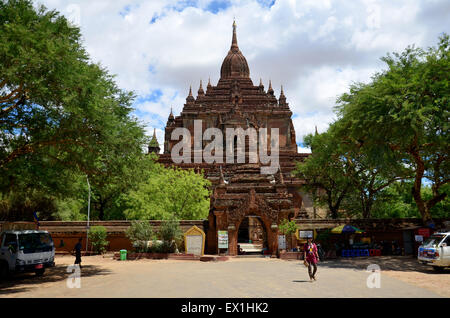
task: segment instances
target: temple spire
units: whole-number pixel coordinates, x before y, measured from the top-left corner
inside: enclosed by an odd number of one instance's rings
[[[236,27],[236,23],[234,19],[233,24],[233,32],[232,41],[231,50],[233,51],[237,51],[239,50],[237,42]]]
[[[172,122],[174,119],[173,111],[172,106],[170,112],[168,119],[168,122]]]
[[[157,140],[156,133],[156,128],[154,128],[153,136],[149,144],[148,148],[148,152],[150,153],[154,153],[159,154],[160,150],[159,144]]]
[[[190,103],[195,102],[195,100],[192,94],[192,88],[190,84],[189,94],[187,98],[186,99],[187,102]]]
[[[270,96],[274,96],[274,89],[273,91],[271,80],[269,80],[269,87],[267,91],[267,92]]]
[[[200,80],[200,86],[198,91],[198,95],[201,96],[205,95],[204,94],[204,91],[202,85],[202,80]]]
[[[283,87],[281,84],[281,91],[279,99],[279,105],[281,106],[285,106],[286,104],[286,98],[284,94]]]

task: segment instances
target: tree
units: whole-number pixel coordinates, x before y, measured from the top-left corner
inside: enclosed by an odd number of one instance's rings
[[[351,86],[350,92],[339,97],[337,110],[340,120],[345,127],[347,136],[358,142],[358,146],[375,161],[384,163],[385,168],[393,163],[387,158],[396,158],[397,162],[407,168],[414,179],[412,190],[413,198],[425,224],[432,221],[431,210],[437,203],[445,199],[450,180],[449,143],[449,103],[450,95],[449,82],[450,66],[449,35],[442,35],[437,47],[424,50],[410,46],[402,54],[394,53],[381,59],[387,64],[387,69],[373,76],[372,80],[369,84],[358,83]],[[432,197],[425,199],[422,193],[422,184],[424,179],[428,179],[431,183]]]
[[[343,159],[341,150],[333,135],[333,132],[329,131],[321,134],[311,135],[307,135],[304,139],[306,146],[312,148],[312,155],[303,162],[297,163],[295,174],[301,178],[307,180],[307,184],[303,186],[307,191],[314,193],[319,204],[327,206],[331,213],[331,218],[337,218],[339,215],[339,209],[344,199],[352,189],[352,184],[347,176],[349,169],[349,164]]]
[[[99,65],[91,62],[82,45],[80,30],[68,23],[64,16],[55,11],[48,11],[42,5],[36,10],[30,0],[0,0],[0,191],[10,196],[24,196],[38,189],[44,197],[58,198],[76,195],[82,187],[75,188],[72,184],[85,183],[86,175],[92,180],[94,205],[99,209],[99,218],[103,219],[106,207],[117,198],[122,190],[131,187],[132,175],[142,175],[133,170],[141,163],[143,146],[147,141],[142,124],[131,116],[134,95],[118,88],[110,74]]]
[[[399,182],[395,182],[381,191],[380,195],[377,196],[376,204],[373,209],[373,217],[378,218],[396,218],[421,217],[421,215],[414,200],[411,190],[413,186],[414,181],[403,181]],[[448,195],[446,198],[435,205],[431,210],[431,217],[444,218],[448,217],[448,212],[450,209],[450,198]],[[430,186],[423,186],[421,191],[425,201],[432,197],[432,190]]]
[[[177,168],[166,168],[159,164],[155,164],[150,172],[151,176],[135,190],[123,195],[122,200],[125,207],[124,213],[127,219],[133,219],[148,220],[152,219],[165,220],[173,218],[188,220],[191,219],[202,219],[206,218],[209,212],[210,202],[210,182],[200,174],[195,173],[192,169],[188,170],[184,170]]]
[[[294,220],[290,221],[286,219],[283,219],[280,224],[279,227],[279,232],[284,235],[286,236],[288,244],[287,248],[289,251],[292,247],[292,235],[296,232],[298,228]]]
[[[365,149],[358,146],[358,142],[350,138],[346,133],[346,126],[342,122],[338,120],[330,126],[329,131],[334,131],[335,144],[341,153],[341,160],[346,162],[347,168],[345,176],[352,183],[352,191],[348,193],[343,205],[348,214],[358,215],[364,218],[370,218],[372,208],[377,199],[377,195],[384,189],[396,181],[408,178],[408,171],[400,163],[396,158],[373,158],[365,152]],[[385,162],[391,163],[387,166]]]

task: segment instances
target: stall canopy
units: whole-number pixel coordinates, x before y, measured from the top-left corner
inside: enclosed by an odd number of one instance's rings
[[[365,232],[365,231],[359,229],[353,226],[349,225],[342,225],[337,227],[336,227],[331,230],[331,233],[339,234],[344,233],[352,233],[361,234]]]

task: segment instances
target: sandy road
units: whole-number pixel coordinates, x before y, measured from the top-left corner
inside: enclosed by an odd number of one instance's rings
[[[118,261],[100,256],[84,257],[81,280],[81,288],[67,288],[68,275],[67,266],[73,263],[73,257],[65,256],[56,258],[57,266],[47,271],[44,277],[36,277],[32,274],[18,275],[0,283],[0,297],[134,297],[171,298],[175,297],[222,298],[232,297],[245,298],[277,297],[288,298],[319,297],[408,297],[416,298],[429,297],[450,297],[450,272],[436,273],[432,269],[417,263],[414,259],[402,257],[393,258],[383,257],[378,258],[331,260],[319,264],[318,281],[310,283],[306,268],[299,261],[285,261],[277,259],[255,258],[236,258],[223,262],[211,262],[163,260]],[[377,264],[381,267],[380,288],[367,288],[367,279],[371,273],[366,271],[368,264]]]

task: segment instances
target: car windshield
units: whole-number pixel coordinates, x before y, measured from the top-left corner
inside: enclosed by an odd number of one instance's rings
[[[53,247],[53,242],[50,235],[47,233],[28,233],[26,234],[19,234],[19,246],[21,251],[22,249],[24,253],[29,253],[40,252],[51,251]]]
[[[432,247],[438,245],[442,240],[445,236],[446,235],[433,235],[428,238],[428,239],[424,241],[423,246],[424,247]]]

